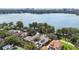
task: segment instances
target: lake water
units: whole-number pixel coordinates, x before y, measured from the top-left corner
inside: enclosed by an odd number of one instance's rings
[[[74,14],[70,14],[58,13],[44,14],[32,14],[28,13],[25,13],[21,14],[0,14],[0,23],[7,22],[12,22],[16,23],[18,21],[23,21],[24,25],[27,26],[28,26],[29,23],[36,22],[41,23],[39,22],[44,23],[45,23],[45,22],[53,26],[55,26],[56,29],[66,27],[72,27],[79,28],[79,16],[78,16]]]

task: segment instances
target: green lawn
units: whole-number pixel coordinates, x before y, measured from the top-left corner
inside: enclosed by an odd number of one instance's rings
[[[79,49],[75,47],[76,46],[71,43],[64,40],[60,40],[64,46],[64,50],[79,50]]]

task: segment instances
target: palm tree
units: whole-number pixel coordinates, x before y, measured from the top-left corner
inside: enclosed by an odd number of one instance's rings
[[[22,29],[24,26],[22,21],[17,21],[16,26],[20,29]]]
[[[13,22],[11,22],[7,24],[9,24],[9,26],[11,26],[13,25]]]
[[[4,22],[5,23],[2,23],[3,26],[7,26],[8,24]]]

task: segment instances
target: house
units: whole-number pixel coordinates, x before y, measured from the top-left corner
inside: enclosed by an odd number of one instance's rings
[[[24,38],[25,37],[29,34],[27,32],[23,32],[19,35]]]
[[[23,39],[26,41],[34,41],[38,36],[39,38],[39,33],[35,34],[37,35],[32,36],[28,36]]]
[[[23,31],[17,30],[9,30],[8,32],[12,34],[20,36],[22,32]]]
[[[32,36],[33,40],[33,41],[39,37],[40,37],[40,33],[37,32],[36,35]]]
[[[48,46],[48,50],[61,50],[62,45],[60,41],[61,40],[53,40],[53,42],[52,40]]]
[[[12,34],[16,33],[20,33],[22,31],[18,30],[9,30],[9,33],[13,33]]]
[[[13,45],[7,44],[9,45],[5,45],[4,47],[1,48],[4,50],[12,50],[14,48]]]
[[[47,37],[45,36],[47,35],[41,35],[39,42],[39,47],[41,47],[47,43],[50,39]]]
[[[33,40],[32,36],[28,36],[23,39],[26,41],[32,41]]]

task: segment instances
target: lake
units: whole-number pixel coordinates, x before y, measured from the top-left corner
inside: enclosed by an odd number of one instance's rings
[[[79,28],[79,16],[78,16],[74,14],[70,14],[58,13],[44,14],[33,14],[27,13],[23,13],[21,14],[0,14],[0,23],[6,22],[9,23],[7,22],[12,22],[16,23],[18,21],[22,21],[24,24],[24,26],[28,26],[29,23],[36,22],[41,23],[45,23],[45,22],[53,26],[55,26],[56,30],[57,29],[65,27],[72,27]]]

